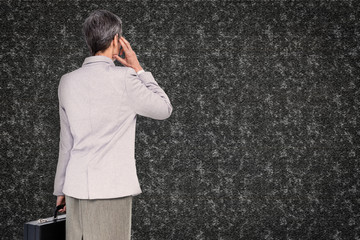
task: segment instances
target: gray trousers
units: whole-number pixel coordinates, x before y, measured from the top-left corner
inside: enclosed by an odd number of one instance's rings
[[[113,199],[101,199],[91,200],[77,199],[69,196],[65,196],[66,200],[66,240],[130,240],[131,236],[131,225],[132,203],[132,196]]]

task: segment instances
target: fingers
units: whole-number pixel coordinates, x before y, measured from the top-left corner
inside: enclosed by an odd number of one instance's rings
[[[129,42],[123,37],[120,37],[119,42],[121,46],[120,51],[120,56],[118,55],[113,55],[113,59],[114,58],[119,61],[122,65],[129,67],[133,67],[139,65],[135,52],[132,49]],[[123,58],[119,57],[124,54],[125,54],[125,57]]]
[[[122,45],[122,50],[126,52],[125,53],[129,50],[128,46],[125,41],[121,38],[120,41],[121,47]]]
[[[126,44],[122,39],[121,37],[119,40],[119,41],[122,48],[122,50],[123,50],[127,49],[127,45]]]
[[[121,37],[120,39],[123,43],[124,41],[124,43],[127,48],[127,49],[132,50],[130,43],[123,37]]]
[[[62,196],[57,196],[56,206],[63,205],[61,204],[66,204],[65,196],[64,195]],[[66,212],[66,206],[63,207],[63,208],[58,211],[61,213]]]
[[[63,213],[66,212],[66,206],[63,207],[65,208],[63,208],[58,211],[59,213]]]
[[[128,39],[127,41],[124,37],[119,38],[124,42],[127,47],[127,48],[131,50],[131,47],[129,41],[128,43]]]

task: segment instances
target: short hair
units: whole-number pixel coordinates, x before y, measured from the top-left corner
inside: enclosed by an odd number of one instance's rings
[[[111,42],[117,33],[120,38],[122,35],[122,22],[120,18],[116,15],[106,10],[95,10],[88,16],[83,24],[82,30],[85,38],[86,43],[92,55],[94,55],[99,51],[104,51],[109,47]]]

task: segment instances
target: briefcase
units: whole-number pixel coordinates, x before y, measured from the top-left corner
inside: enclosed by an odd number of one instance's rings
[[[24,240],[65,240],[66,234],[65,236],[66,228],[65,230],[66,224],[66,214],[57,216],[57,211],[65,206],[61,205],[56,208],[53,217],[46,218],[28,222],[24,224]]]

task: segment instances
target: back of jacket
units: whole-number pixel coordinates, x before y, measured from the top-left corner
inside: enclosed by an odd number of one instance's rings
[[[110,58],[103,56],[92,56],[86,58],[81,68],[62,76],[58,89],[60,121],[61,127],[60,137],[59,156],[54,186],[54,195],[66,195],[81,199],[95,199],[114,198],[140,194],[141,190],[137,176],[135,161],[135,131],[137,114],[159,120],[168,118],[172,112],[172,107],[169,99],[165,92],[159,86],[150,72],[144,72],[137,75],[134,69],[127,67],[117,67]]]

